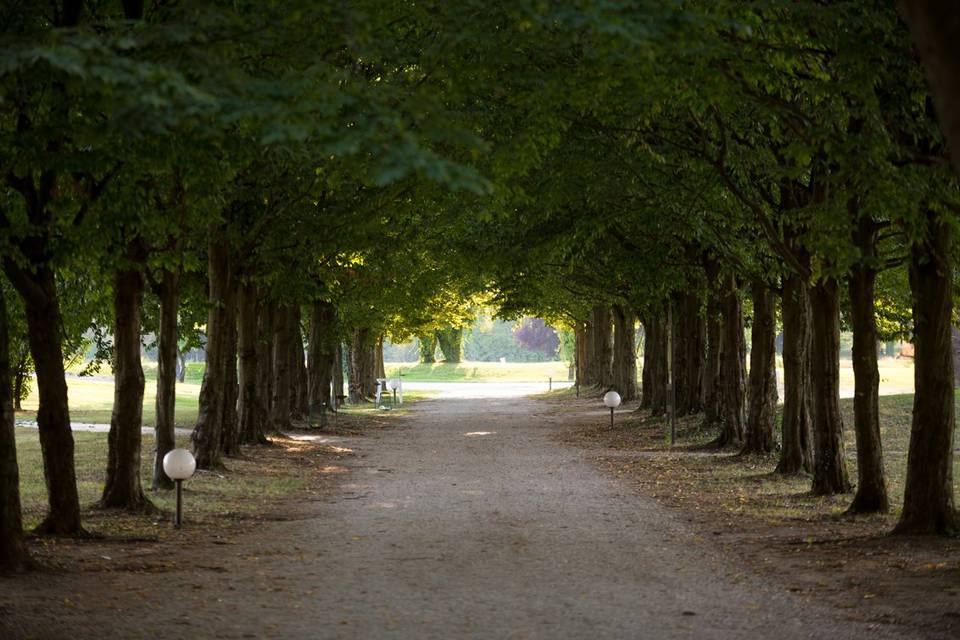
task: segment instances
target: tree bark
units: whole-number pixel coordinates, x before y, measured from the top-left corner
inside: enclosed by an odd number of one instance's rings
[[[29,568],[32,563],[24,538],[22,516],[14,424],[13,395],[13,388],[11,384],[11,371],[8,320],[6,302],[2,289],[0,289],[0,575],[17,572]]]
[[[50,267],[42,264],[29,273],[8,260],[3,264],[8,277],[24,301],[30,349],[36,371],[39,400],[37,419],[48,496],[49,512],[36,531],[41,534],[80,535],[84,533],[81,523],[74,460],[74,444],[69,413],[60,327],[62,323],[54,272]]]
[[[644,370],[649,370],[650,388],[644,391],[645,396],[649,396],[648,407],[652,415],[658,416],[666,413],[668,397],[667,360],[669,355],[667,341],[668,326],[663,315],[652,313],[645,326],[645,331],[647,338],[644,359]]]
[[[273,389],[275,380],[273,359],[274,321],[276,315],[277,305],[275,301],[262,301],[257,323],[257,404],[258,422],[257,426],[266,441],[265,435],[271,428]],[[265,292],[261,290],[259,294],[262,300]]]
[[[227,374],[224,370],[224,351],[227,347],[227,305],[229,297],[229,261],[225,229],[220,226],[211,229],[208,253],[209,306],[207,323],[206,364],[200,393],[198,418],[192,437],[198,469],[222,469],[222,434],[224,397]]]
[[[722,393],[721,367],[722,363],[722,311],[720,301],[716,292],[711,290],[707,305],[706,332],[707,351],[704,367],[704,426],[709,428],[719,424],[720,420],[723,394]]]
[[[886,513],[890,509],[884,471],[879,416],[879,379],[877,346],[878,340],[875,313],[874,289],[877,272],[875,268],[877,227],[869,216],[861,216],[854,237],[854,243],[861,251],[861,261],[851,270],[848,286],[853,334],[853,367],[855,378],[854,417],[857,448],[857,462],[858,480],[856,493],[848,512],[853,513]]]
[[[269,361],[260,359],[258,320],[261,314],[261,304],[256,285],[248,281],[240,287],[238,311],[239,400],[238,419],[239,444],[263,444],[267,442],[263,426],[263,409],[260,405],[261,397],[258,391],[258,381],[261,375],[259,368],[265,364],[269,370]]]
[[[238,356],[238,318],[239,278],[231,265],[224,311],[224,326],[225,332],[222,365],[224,380],[223,405],[221,411],[221,437],[223,454],[229,456],[240,456],[240,442],[238,407],[239,386],[237,360]]]
[[[952,476],[955,418],[953,366],[951,343],[953,274],[952,253],[952,227],[949,221],[927,212],[924,238],[912,247],[909,272],[913,306],[915,353],[915,392],[903,509],[894,533],[952,535],[960,529],[960,520],[954,506]]]
[[[674,376],[676,387],[676,411],[678,416],[693,414],[702,409],[702,386],[705,355],[706,328],[700,309],[700,299],[695,293],[684,292],[676,295],[675,313],[673,314],[674,336],[672,343],[673,358],[676,365]]]
[[[920,57],[935,108],[937,119],[950,151],[949,155],[956,173],[960,176],[960,53],[957,49],[957,43],[960,39],[960,15],[957,11],[956,3],[951,0],[898,0],[897,6],[901,15],[910,28],[912,38]]]
[[[767,284],[760,280],[754,280],[751,286],[751,291],[754,313],[751,335],[750,369],[748,387],[748,407],[746,431],[743,453],[759,453],[764,454],[772,452],[775,446],[774,430],[778,395],[776,380],[776,318],[775,295]]]
[[[585,327],[583,323],[577,322],[574,327],[574,347],[575,377],[574,381],[577,389],[584,384],[585,377],[584,372],[586,365],[585,344],[587,339]]]
[[[745,390],[743,349],[744,339],[744,328],[741,299],[736,277],[731,274],[724,277],[723,291],[721,300],[722,320],[722,338],[721,387],[722,399],[720,419],[721,429],[717,443],[720,447],[731,446],[738,446],[743,442],[745,427]]]
[[[384,340],[384,336],[380,335],[377,339],[375,350],[376,377],[382,379],[386,378],[383,344]]]
[[[145,384],[140,355],[141,304],[144,284],[143,275],[137,269],[122,269],[115,272],[113,301],[114,313],[114,353],[113,362],[115,385],[114,400],[108,442],[108,458],[105,486],[98,506],[133,511],[155,510],[144,493],[140,481],[143,401]]]
[[[28,379],[29,373],[29,360],[28,356],[25,352],[18,360],[15,367],[14,380],[14,392],[13,399],[15,411],[22,411],[22,403],[25,393],[24,389]]]
[[[417,335],[420,345],[419,353],[420,355],[420,362],[426,364],[432,364],[436,362],[436,357],[435,357],[437,345],[436,337],[432,334]]]
[[[594,329],[595,318],[592,310],[588,316],[587,320],[580,329],[582,338],[581,343],[580,361],[581,387],[590,386],[599,384],[599,379],[597,375],[598,367],[595,350]]]
[[[810,381],[811,315],[808,286],[799,276],[791,275],[784,279],[782,302],[783,327],[784,401],[782,424],[782,449],[776,472],[783,474],[793,474],[812,471],[811,423],[812,415],[811,385]]]
[[[331,410],[333,403],[331,396],[331,382],[336,354],[336,336],[335,331],[336,313],[335,307],[329,302],[318,300],[313,303],[311,310],[308,372],[310,416]]]
[[[270,422],[271,430],[275,432],[281,433],[291,428],[291,393],[293,373],[290,355],[291,351],[291,344],[290,317],[293,309],[286,305],[278,305],[273,322],[273,391]]]
[[[289,330],[291,334],[291,360],[292,382],[291,415],[294,420],[305,420],[309,415],[308,387],[306,364],[306,358],[301,327],[301,313],[299,305],[294,305],[291,312]]]
[[[349,401],[353,404],[358,404],[366,401],[374,396],[376,391],[375,360],[375,341],[370,330],[366,328],[354,330],[348,353],[348,387]]]
[[[612,325],[611,310],[606,307],[598,306],[591,311],[590,334],[592,344],[590,361],[591,365],[591,382],[602,389],[612,386],[613,382],[612,364],[613,360]]]
[[[613,366],[613,385],[620,395],[624,402],[634,400],[637,395],[636,346],[635,315],[631,310],[622,305],[613,306],[614,333]]]
[[[365,365],[363,369],[363,383],[365,396],[369,398],[375,398],[377,389],[377,371],[376,340],[371,332],[367,337],[367,346],[364,351]]]
[[[338,397],[344,395],[343,354],[343,345],[338,336],[333,366],[332,382],[333,390],[333,396],[331,400],[336,408]]]
[[[152,490],[174,488],[174,482],[164,473],[162,461],[164,456],[176,447],[175,436],[175,412],[178,352],[178,319],[181,275],[179,271],[163,270],[156,292],[159,298],[157,391],[155,405],[156,414],[154,459],[152,477]]]
[[[814,461],[812,491],[814,495],[830,495],[849,492],[850,486],[844,457],[843,424],[839,404],[840,290],[838,282],[832,278],[824,278],[811,288],[812,327],[811,342],[812,389]]]
[[[651,335],[652,326],[649,318],[641,320],[644,334],[643,351],[643,362],[641,372],[640,409],[650,409],[652,405],[653,381],[653,372],[651,368],[653,360],[651,350],[654,349],[654,336]]]
[[[459,327],[448,327],[448,328],[437,330],[435,334],[437,342],[446,363],[460,363],[463,359],[463,328]],[[376,369],[372,373],[376,376]]]
[[[348,399],[351,404],[359,404],[367,400],[367,396],[364,391],[363,379],[364,375],[363,371],[366,360],[363,355],[368,329],[363,329],[354,330],[348,349],[347,367],[348,381]]]

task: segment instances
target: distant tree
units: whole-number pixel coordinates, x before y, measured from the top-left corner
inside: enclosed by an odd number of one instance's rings
[[[516,341],[521,347],[534,351],[541,352],[548,356],[555,356],[561,342],[556,332],[552,327],[547,326],[543,319],[527,317],[523,319],[514,329],[513,334]]]

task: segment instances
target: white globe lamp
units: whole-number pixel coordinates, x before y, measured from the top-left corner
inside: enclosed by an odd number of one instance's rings
[[[192,453],[186,449],[178,448],[170,451],[163,457],[163,470],[176,484],[176,512],[174,524],[177,529],[181,528],[182,522],[182,482],[192,477],[196,469],[196,461]]]
[[[610,427],[613,428],[614,424],[614,411],[621,403],[621,396],[617,391],[611,390],[604,394],[603,398],[603,402],[606,407],[610,409]]]

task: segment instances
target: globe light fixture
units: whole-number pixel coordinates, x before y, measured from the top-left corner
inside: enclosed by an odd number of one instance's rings
[[[621,404],[621,396],[617,391],[611,390],[604,394],[603,399],[604,405],[610,409],[610,427],[613,428],[614,424],[614,409]]]
[[[163,470],[176,484],[176,512],[174,524],[177,529],[181,528],[182,522],[182,482],[192,477],[196,469],[196,461],[192,453],[186,449],[178,448],[170,451],[163,457]]]

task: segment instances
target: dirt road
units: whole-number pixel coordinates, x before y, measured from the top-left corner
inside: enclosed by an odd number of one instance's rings
[[[560,444],[554,438],[564,415],[532,399],[502,398],[481,400],[449,399],[419,403],[401,428],[345,443],[358,451],[349,475],[334,495],[309,506],[299,519],[270,523],[237,544],[199,550],[179,568],[160,572],[48,575],[17,581],[16,612],[0,610],[0,634],[4,637],[81,638],[125,637],[256,638],[779,638],[899,638],[891,627],[873,628],[839,619],[836,610],[823,608],[740,572],[669,510],[635,494],[631,487],[598,471],[583,451]]]

